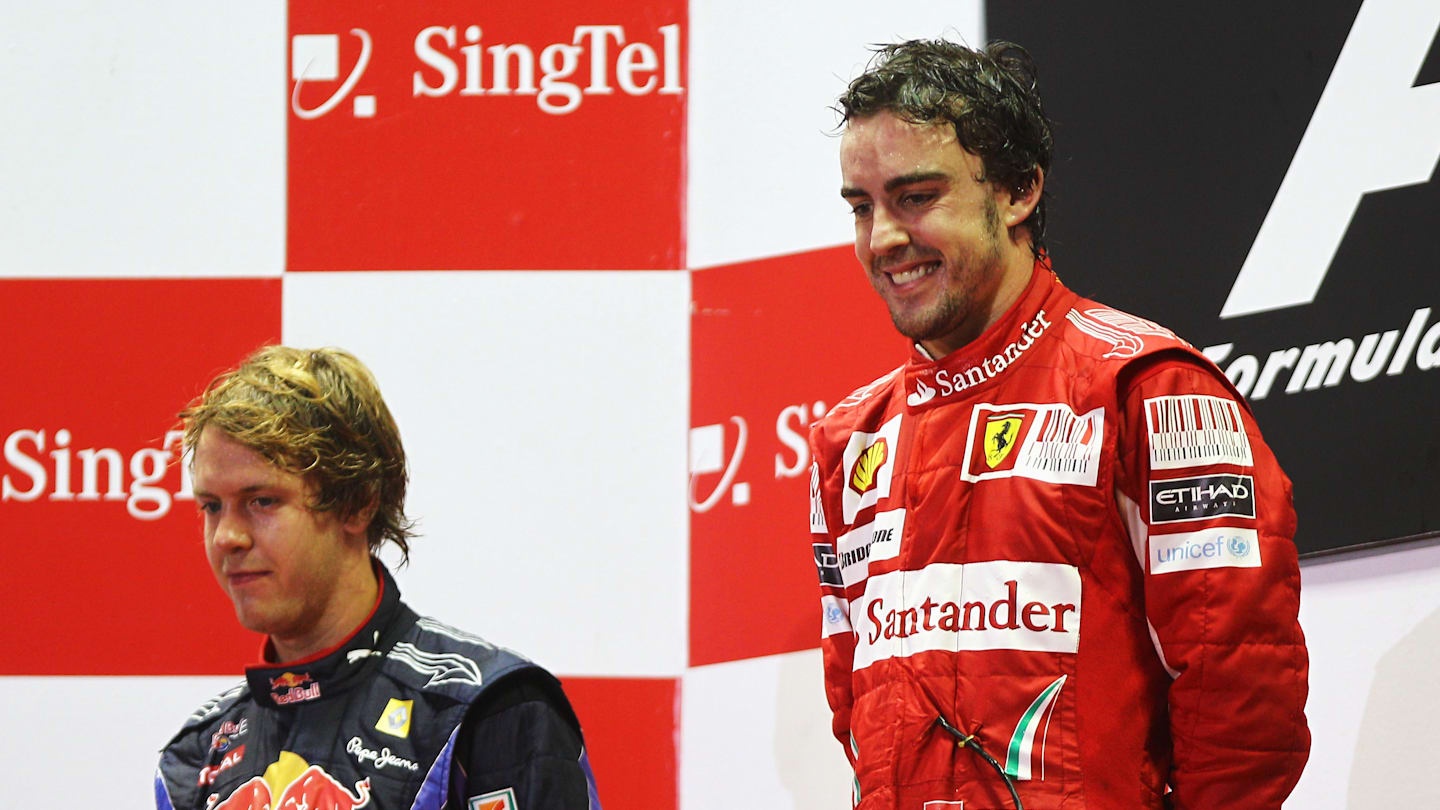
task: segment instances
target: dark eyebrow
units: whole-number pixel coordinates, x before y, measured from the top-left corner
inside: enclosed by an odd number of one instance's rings
[[[884,185],[884,190],[889,193],[900,187],[912,184],[944,180],[948,179],[948,174],[938,171],[929,171],[927,172],[917,172],[894,177],[886,181]],[[860,189],[851,187],[842,187],[840,194],[844,198],[867,196],[866,192]]]
[[[240,495],[249,495],[269,489],[274,485],[268,484],[254,484],[241,488]],[[196,498],[205,497],[218,497],[207,490],[199,489],[193,489],[192,493]]]

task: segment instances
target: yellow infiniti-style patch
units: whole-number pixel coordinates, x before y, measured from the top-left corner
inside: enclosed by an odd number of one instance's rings
[[[877,473],[888,459],[888,443],[884,437],[878,439],[861,453],[855,463],[849,484],[858,493],[863,494],[876,486],[877,482]]]
[[[1012,414],[999,414],[989,417],[986,424],[984,437],[984,450],[986,463],[992,469],[1002,463],[1014,448],[1023,420],[1022,415]]]
[[[413,708],[413,700],[402,700],[391,698],[387,704],[381,716],[375,725],[375,729],[383,733],[401,738],[408,738]]]

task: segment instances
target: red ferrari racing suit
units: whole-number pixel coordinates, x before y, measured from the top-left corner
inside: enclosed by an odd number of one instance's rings
[[[1261,437],[1248,406],[1210,361],[1163,327],[1081,298],[1064,287],[1042,260],[1019,300],[977,340],[935,362],[917,348],[907,364],[848,396],[812,428],[811,530],[821,580],[826,688],[835,732],[854,766],[856,803],[865,810],[988,810],[1014,807],[1002,768],[1027,810],[1279,808],[1299,777],[1310,750],[1305,715],[1308,661],[1298,617],[1299,583],[1290,483]],[[994,766],[960,740],[969,734],[996,761]]]

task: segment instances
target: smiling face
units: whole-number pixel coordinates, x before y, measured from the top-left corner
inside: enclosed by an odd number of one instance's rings
[[[873,286],[885,302],[898,331],[920,344],[937,359],[968,343],[1001,316],[1028,283],[1033,262],[1024,228],[1015,228],[1033,209],[1040,183],[1016,193],[981,180],[984,174],[981,158],[961,148],[950,125],[914,124],[886,112],[850,121],[841,141],[842,195],[852,206],[855,222],[855,251]]]
[[[370,564],[365,532],[368,521],[362,516],[344,518],[332,512],[317,512],[310,508],[314,487],[302,476],[286,471],[213,426],[206,427],[196,445],[193,460],[193,480],[196,499],[204,520],[204,546],[213,574],[233,603],[240,623],[250,630],[270,635],[281,661],[305,657],[340,642],[364,621],[373,606],[378,587]]]

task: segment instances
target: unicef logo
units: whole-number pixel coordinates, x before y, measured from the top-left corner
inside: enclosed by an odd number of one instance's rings
[[[830,604],[825,607],[825,618],[828,623],[834,624],[840,622],[843,616],[842,612],[838,605]]]
[[[1247,540],[1240,536],[1231,536],[1228,541],[1228,547],[1232,556],[1237,557],[1246,557],[1248,553],[1250,544]]]

